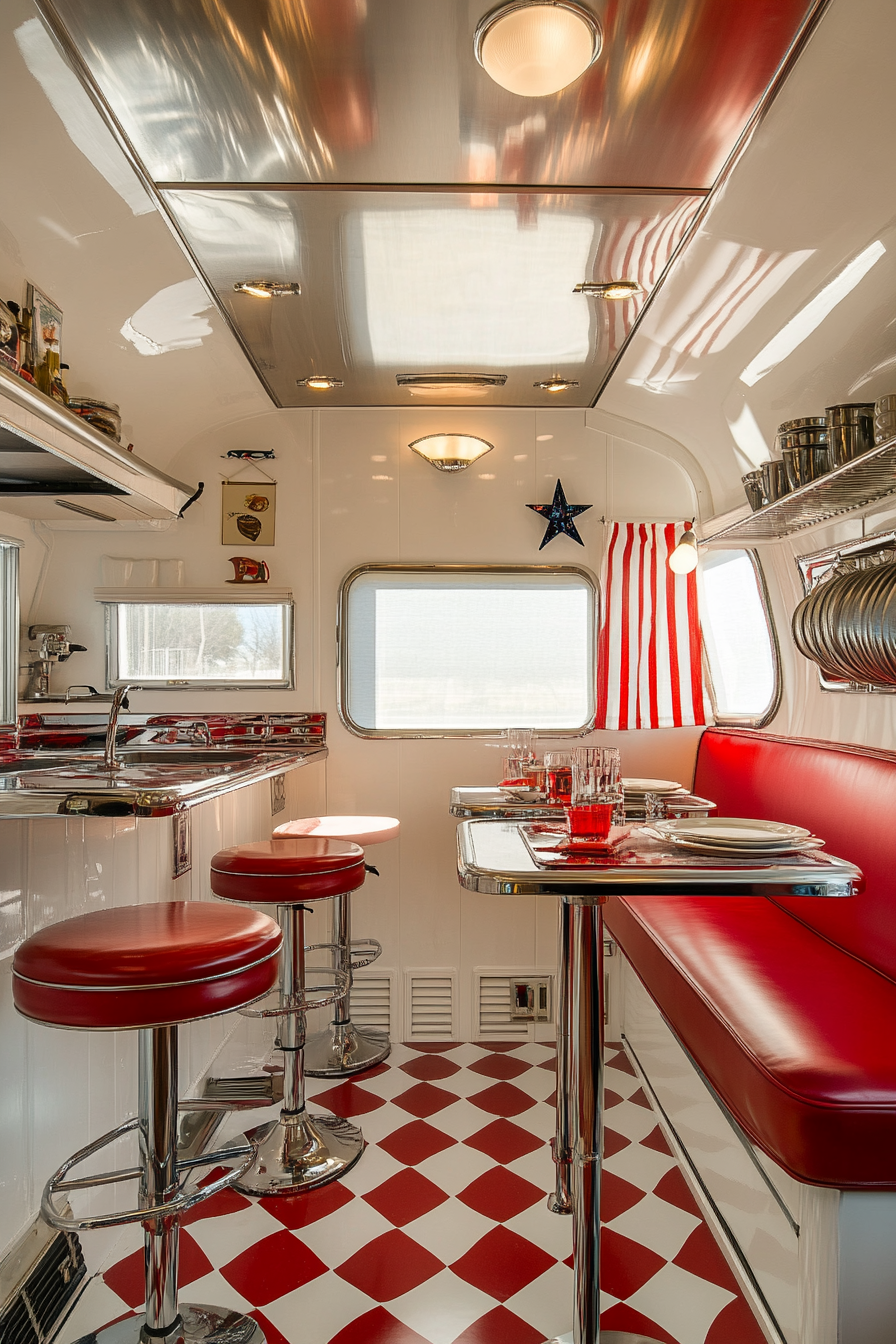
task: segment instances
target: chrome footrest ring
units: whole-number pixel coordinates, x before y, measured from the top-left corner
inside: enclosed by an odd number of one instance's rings
[[[77,1218],[66,1214],[56,1207],[53,1197],[76,1190],[120,1183],[140,1178],[143,1173],[142,1167],[133,1167],[67,1181],[65,1177],[72,1168],[139,1127],[139,1118],[133,1117],[76,1152],[50,1177],[43,1190],[41,1201],[41,1214],[49,1225],[61,1230],[76,1232],[149,1221],[182,1213],[227,1188],[250,1170],[255,1160],[256,1151],[253,1145],[243,1142],[177,1163],[178,1172],[243,1159],[238,1164],[206,1187],[186,1182],[174,1198],[164,1204],[150,1205],[136,1209]]]
[[[382,954],[382,944],[374,938],[353,939],[350,945],[351,967],[353,971],[361,969],[368,966],[377,960]]]
[[[280,1001],[280,990],[275,990],[255,1002],[264,1003],[266,998],[276,997],[277,1001],[269,1007],[245,1007],[239,1010],[240,1015],[252,1018],[279,1018],[305,1014],[313,1009],[328,1006],[345,998],[351,989],[350,973],[329,967],[306,967],[304,992],[290,996],[290,1001],[285,1004]],[[319,983],[309,985],[308,981],[316,977]]]

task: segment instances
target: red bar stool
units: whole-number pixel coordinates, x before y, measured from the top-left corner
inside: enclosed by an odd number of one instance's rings
[[[306,950],[328,950],[332,952],[335,967],[348,977],[349,993],[336,1001],[333,1020],[327,1029],[316,1033],[307,1040],[305,1054],[305,1074],[315,1077],[347,1076],[376,1065],[389,1055],[391,1048],[388,1033],[373,1027],[361,1029],[351,1020],[350,991],[352,973],[369,965],[382,954],[382,946],[376,939],[352,939],[350,898],[347,893],[333,901],[333,942],[328,944],[316,944]],[[364,848],[396,838],[400,828],[399,819],[383,816],[331,815],[298,819],[275,828],[274,837],[320,836],[352,842]],[[367,868],[378,876],[376,868]]]
[[[255,1166],[235,1183],[238,1190],[253,1195],[294,1193],[324,1184],[343,1175],[359,1158],[365,1146],[361,1130],[337,1116],[307,1113],[304,1080],[304,1056],[307,1009],[333,1003],[348,993],[349,977],[329,967],[305,967],[304,913],[312,902],[345,895],[361,886],[365,878],[364,854],[358,845],[327,839],[275,839],[225,849],[214,856],[211,865],[212,892],[225,900],[276,905],[283,938],[279,1000],[276,1007],[244,1010],[249,1014],[280,1019],[276,1047],[284,1052],[283,1106],[278,1120],[252,1130],[247,1137],[259,1146]]]
[[[148,1344],[149,1339],[171,1344],[181,1340],[211,1344],[265,1344],[257,1322],[231,1309],[177,1302],[179,1220],[182,1213],[233,1183],[254,1161],[254,1148],[243,1140],[218,1151],[178,1161],[177,1025],[241,1008],[265,994],[276,983],[281,934],[275,922],[264,914],[203,903],[180,902],[102,910],[56,923],[25,940],[13,959],[13,998],[19,1012],[33,1021],[65,1029],[138,1030],[138,1115],[77,1152],[49,1179],[42,1196],[41,1213],[49,1225],[70,1232],[142,1222],[145,1230],[145,1312],[84,1337],[78,1344]],[[75,1191],[129,1180],[139,1180],[139,1208],[76,1218],[64,1202]],[[134,1129],[139,1139],[140,1165],[119,1171],[68,1179],[71,1169]],[[203,1188],[188,1179],[193,1168],[237,1161],[239,1165]]]

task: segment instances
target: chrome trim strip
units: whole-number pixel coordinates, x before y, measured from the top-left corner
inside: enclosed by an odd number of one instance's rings
[[[465,182],[453,183],[440,182],[424,183],[353,183],[299,182],[191,181],[160,181],[154,184],[158,191],[257,192],[300,192],[405,193],[409,191],[466,195],[513,195],[526,194],[574,196],[628,196],[682,196],[707,197],[713,188],[694,186],[607,186],[567,185]]]
[[[189,988],[195,985],[226,980],[238,976],[279,956],[280,945],[275,950],[244,966],[216,975],[202,977],[195,979],[154,984],[92,985],[77,985],[40,981],[24,975],[13,966],[12,974],[15,978],[41,989],[64,991],[68,993],[95,992],[108,992],[113,993],[151,991],[169,989]]]
[[[593,595],[592,618],[593,622],[592,665],[589,681],[589,718],[581,726],[571,729],[535,729],[544,736],[552,738],[570,738],[581,737],[592,731],[596,712],[597,662],[597,641],[601,616],[601,593],[599,581],[589,569],[576,565],[524,565],[483,563],[467,564],[454,562],[448,563],[368,562],[350,570],[340,585],[337,607],[336,634],[338,677],[337,682],[337,709],[341,722],[355,736],[370,739],[471,739],[493,737],[503,728],[467,730],[371,730],[357,725],[348,712],[348,675],[346,651],[346,625],[345,616],[348,594],[352,583],[363,574],[382,572],[428,573],[472,573],[578,575],[585,580]]]

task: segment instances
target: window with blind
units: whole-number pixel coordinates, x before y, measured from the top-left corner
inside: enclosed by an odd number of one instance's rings
[[[780,699],[780,681],[775,634],[759,562],[754,552],[742,549],[706,552],[699,569],[701,625],[710,677],[710,690],[716,722],[761,726],[773,717]]]
[[[579,732],[593,721],[595,694],[595,584],[588,572],[574,567],[424,566],[371,565],[352,572],[343,583],[340,605],[340,712],[348,727],[365,736],[404,736],[482,733],[522,725],[546,732]]]

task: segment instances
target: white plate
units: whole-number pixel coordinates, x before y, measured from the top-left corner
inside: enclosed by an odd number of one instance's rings
[[[537,802],[546,800],[546,794],[536,789],[504,787],[500,791],[512,800],[522,802]]]
[[[825,842],[818,837],[810,836],[770,848],[724,846],[668,835],[663,837],[677,849],[714,856],[722,860],[726,858],[771,859],[787,856],[795,853],[821,849]]]
[[[639,778],[623,778],[622,783],[624,790],[632,794],[646,793],[651,792],[657,794],[670,794],[684,791],[682,785],[673,781],[659,779]]]
[[[735,844],[741,847],[767,846],[776,841],[796,841],[808,837],[811,833],[805,828],[771,821],[725,817],[701,818],[677,818],[656,823],[655,829],[666,833],[711,843]]]

